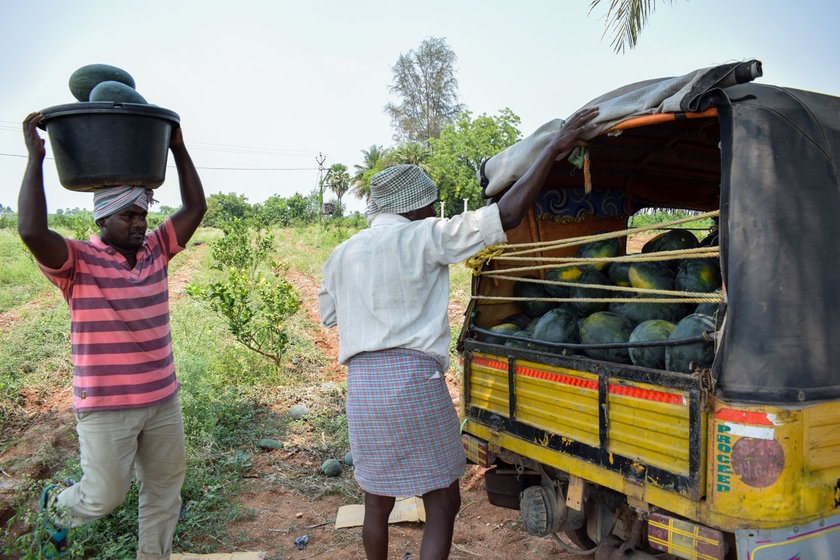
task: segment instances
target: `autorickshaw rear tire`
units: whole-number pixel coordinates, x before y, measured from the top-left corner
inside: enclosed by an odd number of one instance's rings
[[[585,525],[575,529],[566,529],[562,531],[565,535],[572,543],[573,545],[577,547],[582,551],[588,551],[595,547],[597,544],[589,538]]]

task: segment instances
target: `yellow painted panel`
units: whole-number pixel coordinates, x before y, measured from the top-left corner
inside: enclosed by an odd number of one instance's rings
[[[515,378],[516,394],[516,418],[521,422],[549,432],[594,446],[599,443],[598,422],[598,391],[570,384],[576,380],[591,383],[591,379],[585,379],[580,372],[519,361],[517,365],[534,369],[538,366],[540,371],[563,376],[560,380],[537,378],[518,373]]]
[[[830,402],[804,409],[804,426],[805,434],[804,439],[806,468],[810,471],[819,472],[819,477],[836,478],[840,477],[840,402]]]
[[[518,403],[516,417],[521,422],[549,432],[593,446],[598,446],[599,438],[597,416],[586,415],[574,413],[562,414],[558,412],[557,416],[546,415],[543,408]]]
[[[492,368],[471,364],[469,383],[469,403],[474,406],[487,411],[509,417],[509,390],[507,373]]]
[[[589,408],[593,408],[597,409],[598,403],[598,395],[597,391],[590,390],[561,383],[554,381],[534,378],[517,374],[514,380],[518,396],[520,391],[532,394],[535,399],[540,400],[548,404],[558,404],[555,399],[560,399],[564,401],[568,399],[572,399]]]
[[[679,438],[660,434],[655,437],[640,432],[636,426],[612,422],[609,428],[609,451],[633,459],[645,464],[667,470],[667,471],[687,476],[689,472],[689,444],[687,438]]]
[[[654,395],[666,395],[678,400],[679,404],[625,395],[610,393],[607,400],[609,413],[608,440],[610,451],[637,460],[642,463],[682,475],[689,475],[689,451],[690,445],[688,396],[680,392],[666,390],[662,387],[648,384],[621,381],[621,386],[644,391],[655,391]]]
[[[688,407],[675,407],[670,410],[663,408],[657,410],[634,408],[634,402],[618,402],[614,397],[608,400],[609,406],[609,416],[612,421],[618,421],[630,424],[637,425],[640,430],[657,434],[682,434],[687,438],[690,426]]]
[[[523,378],[517,375],[516,382],[516,391],[517,403],[529,403],[535,406],[543,406],[548,410],[563,409],[578,413],[597,416],[598,406],[597,393],[582,390],[546,381]]]
[[[509,404],[508,400],[491,391],[477,388],[471,388],[470,393],[470,404],[478,408],[509,417]]]

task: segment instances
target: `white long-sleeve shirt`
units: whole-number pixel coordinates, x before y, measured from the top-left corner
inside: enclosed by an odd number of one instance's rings
[[[322,267],[322,280],[319,298],[321,321],[327,327],[339,325],[339,361],[344,364],[357,353],[395,348],[414,349],[428,354],[437,360],[446,371],[449,363],[450,328],[448,323],[449,283],[449,265],[461,262],[487,246],[506,241],[496,203],[475,211],[465,212],[450,219],[430,218],[413,222],[399,215],[386,213],[375,216],[369,228],[358,233],[337,247]]]

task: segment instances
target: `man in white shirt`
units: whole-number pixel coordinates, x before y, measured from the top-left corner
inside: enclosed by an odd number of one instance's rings
[[[450,335],[447,312],[449,300],[449,265],[461,262],[487,246],[506,241],[505,231],[517,226],[535,201],[556,157],[586,143],[582,138],[592,127],[590,123],[598,109],[588,109],[573,116],[537,157],[527,172],[494,204],[447,219],[434,218],[437,189],[429,177],[415,165],[395,165],[371,178],[371,193],[367,213],[370,226],[337,247],[322,268],[323,278],[319,298],[322,324],[339,327],[339,361],[348,366],[347,414],[356,480],[365,492],[364,545],[367,557],[372,560],[387,559],[388,519],[397,496],[422,495],[426,512],[426,524],[420,550],[420,560],[446,558],[450,551],[454,522],[460,507],[459,479],[464,471],[465,459],[459,433],[459,422],[445,383]]]

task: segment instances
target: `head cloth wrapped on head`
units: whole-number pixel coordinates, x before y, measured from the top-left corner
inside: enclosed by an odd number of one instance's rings
[[[381,213],[394,213],[401,214],[422,208],[434,202],[437,198],[437,189],[430,177],[417,166],[408,164],[400,164],[387,168],[371,177],[369,203],[365,213],[369,222],[374,215]]]
[[[154,202],[152,189],[141,186],[130,186],[126,185],[99,189],[94,192],[94,219],[104,218],[124,210],[134,205],[141,207],[146,210]]]

